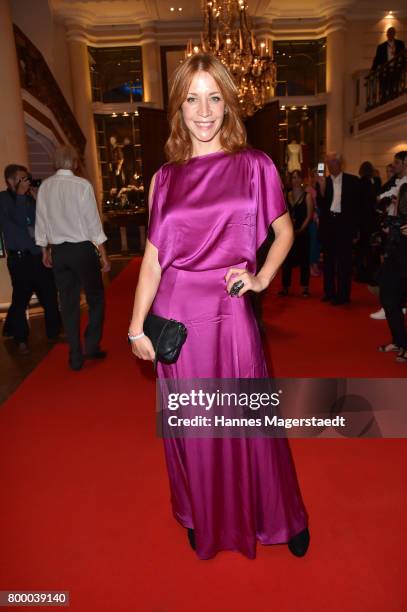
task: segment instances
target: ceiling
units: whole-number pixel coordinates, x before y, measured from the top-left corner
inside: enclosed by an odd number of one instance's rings
[[[157,21],[172,22],[188,22],[201,20],[201,0],[48,0],[55,15],[60,18],[81,21],[93,26],[104,25],[118,25]],[[404,0],[350,0],[247,0],[249,8],[249,14],[257,18],[270,19],[294,19],[299,20],[325,17],[338,12],[345,12],[349,18],[382,19],[388,10],[393,10],[396,17],[401,18],[407,16],[406,4]],[[172,6],[175,10],[171,11]],[[180,6],[183,10],[179,11]]]

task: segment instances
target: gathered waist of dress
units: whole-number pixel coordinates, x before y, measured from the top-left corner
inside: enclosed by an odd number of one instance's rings
[[[245,299],[237,300],[228,294],[225,276],[229,268],[228,267],[203,271],[199,273],[171,267],[167,268],[162,275],[159,287],[154,302],[153,311],[160,316],[179,319],[185,323],[189,321],[209,319],[215,320],[219,315],[230,316],[235,309],[245,308],[244,304],[247,300],[248,294],[244,295]],[[245,269],[244,263],[236,264],[237,268]]]
[[[204,270],[191,270],[170,266],[162,273],[161,282],[167,282],[173,280],[182,283],[200,284],[204,282],[218,282],[223,281],[229,269],[234,268],[238,268],[243,270],[247,270],[247,262],[240,262],[233,265],[219,268]]]

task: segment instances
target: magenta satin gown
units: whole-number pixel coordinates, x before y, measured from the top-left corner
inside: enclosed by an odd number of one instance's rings
[[[270,158],[259,150],[248,149],[232,155],[218,152],[192,158],[184,165],[164,164],[157,173],[153,195],[148,238],[157,248],[163,276],[152,309],[156,314],[182,321],[188,327],[188,337],[177,362],[169,366],[158,364],[158,377],[163,378],[263,378],[268,376],[258,329],[248,296],[233,298],[227,294],[224,276],[229,267],[241,267],[255,273],[256,250],[265,239],[269,225],[286,210],[278,174]],[[182,526],[195,529],[196,551],[200,559],[208,559],[224,549],[238,551],[252,559],[256,554],[256,539],[263,544],[285,543],[307,526],[307,515],[302,500],[288,444],[285,439],[257,438],[203,438],[164,439],[173,513]]]

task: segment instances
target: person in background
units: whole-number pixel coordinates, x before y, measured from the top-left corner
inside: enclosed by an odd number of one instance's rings
[[[326,162],[330,174],[325,180],[325,177],[318,177],[320,191],[318,198],[320,213],[320,223],[319,230],[324,258],[324,294],[322,301],[329,302],[336,307],[350,302],[352,271],[352,246],[357,237],[360,220],[360,178],[342,171],[342,156],[335,152],[326,154]]]
[[[395,169],[393,163],[390,163],[386,165],[386,183],[382,186],[385,187],[389,181],[395,180]]]
[[[386,206],[386,214],[394,216],[395,214],[395,208],[399,190],[402,184],[407,183],[407,149],[397,152],[394,158],[393,163],[395,174],[390,186],[384,185],[378,197],[378,201],[382,206]]]
[[[382,183],[379,170],[377,168],[373,168],[373,177],[376,193],[379,194],[381,190],[382,186]]]
[[[302,289],[302,294],[305,298],[309,296],[309,289],[310,267],[309,263],[310,255],[310,238],[308,228],[313,215],[313,204],[311,194],[306,192],[303,185],[303,180],[301,172],[297,170],[291,173],[291,189],[287,195],[287,199],[295,233],[295,241],[289,253],[282,266],[282,288],[278,295],[281,296],[287,296],[291,281],[292,269],[296,266],[300,266],[300,282]]]
[[[69,344],[69,365],[72,370],[81,370],[85,359],[102,359],[106,357],[106,352],[100,349],[104,315],[104,290],[101,272],[110,271],[110,265],[103,242],[107,240],[103,230],[92,185],[85,179],[75,176],[74,171],[77,167],[77,155],[70,147],[62,147],[56,151],[55,160],[56,174],[45,180],[39,188],[37,206],[37,222],[35,230],[36,244],[42,247],[44,264],[53,268],[60,299],[63,321]],[[84,336],[84,352],[80,337],[80,288],[84,289],[89,312],[89,321]],[[102,269],[99,260],[100,253]]]
[[[321,275],[321,272],[319,264],[320,259],[321,247],[318,237],[319,213],[317,205],[317,196],[318,184],[316,179],[318,175],[316,168],[311,171],[310,180],[310,184],[305,191],[311,195],[313,206],[313,216],[309,224],[310,244],[310,272],[311,276],[317,277]]]
[[[378,209],[382,217],[381,222],[388,216],[394,216],[395,212],[396,194],[402,184],[402,180],[406,172],[407,162],[407,151],[400,151],[395,156],[393,162],[386,166],[386,181],[382,187],[378,196]],[[375,320],[385,320],[386,316],[384,308],[382,307],[368,316]],[[379,288],[377,282],[372,280],[370,289],[378,296],[379,294]],[[403,308],[403,313],[406,314],[406,308]],[[383,240],[386,240],[385,235]]]
[[[405,49],[405,45],[403,41],[396,39],[396,31],[394,27],[389,27],[386,32],[387,40],[377,46],[376,52],[371,69],[373,72],[382,65],[390,61]]]
[[[365,161],[360,166],[359,171],[361,194],[361,210],[359,230],[359,240],[356,247],[356,280],[360,282],[366,282],[371,283],[373,276],[380,266],[380,259],[374,258],[375,252],[371,246],[371,235],[379,229],[378,216],[376,209],[377,203],[377,185],[374,175],[374,168],[370,161]]]
[[[0,193],[0,228],[3,233],[7,255],[7,264],[12,286],[12,300],[8,313],[5,326],[4,335],[14,337],[20,353],[25,354],[29,352],[28,343],[29,329],[26,316],[26,311],[34,292],[44,310],[44,318],[47,336],[51,340],[57,339],[61,329],[61,322],[54,279],[51,271],[43,264],[41,250],[35,243],[34,235],[36,220],[36,201],[37,189],[31,186],[27,168],[18,164],[9,164],[4,171],[4,176],[7,186],[7,190]]]
[[[388,235],[383,264],[379,274],[380,299],[392,337],[391,342],[378,347],[379,351],[386,352],[398,351],[396,361],[407,364],[407,331],[403,309],[404,300],[407,292],[407,184],[405,183],[401,186],[398,196],[396,206],[396,212],[402,226],[388,229]]]
[[[405,60],[401,55],[405,48],[405,45],[403,41],[396,39],[396,31],[394,27],[389,27],[386,33],[387,39],[384,43],[378,45],[371,70],[377,72],[379,87],[379,102],[382,104],[402,93],[401,81],[404,70],[403,64]]]

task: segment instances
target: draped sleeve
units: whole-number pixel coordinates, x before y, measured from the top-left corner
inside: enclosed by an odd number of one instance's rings
[[[269,227],[273,221],[285,213],[287,209],[281,185],[281,181],[277,170],[272,160],[263,151],[255,150],[256,157],[254,167],[254,178],[256,190],[257,209],[256,220],[256,249],[258,249],[267,237]]]
[[[162,208],[165,200],[167,188],[166,187],[166,163],[160,167],[155,176],[154,186],[151,198],[151,203],[149,213],[149,217],[147,237],[150,242],[160,251],[160,237],[162,225]]]

